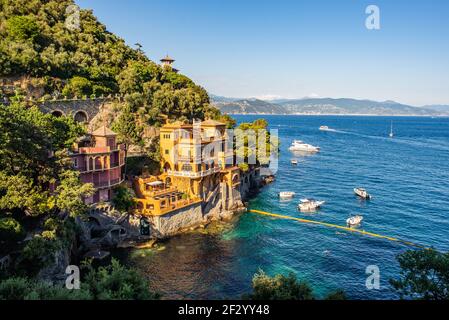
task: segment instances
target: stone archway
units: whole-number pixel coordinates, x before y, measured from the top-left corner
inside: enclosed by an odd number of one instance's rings
[[[64,116],[64,113],[60,110],[53,110],[55,111],[51,112],[51,116],[52,115],[55,117],[60,117]]]
[[[80,110],[75,113],[74,118],[75,121],[81,123],[87,123],[89,119],[87,113],[84,111]]]

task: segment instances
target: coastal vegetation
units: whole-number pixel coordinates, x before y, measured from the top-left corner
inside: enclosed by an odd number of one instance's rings
[[[306,282],[298,280],[296,276],[292,273],[286,276],[281,274],[271,277],[266,274],[261,270],[253,276],[252,284],[253,292],[243,298],[254,300],[316,300],[317,298],[313,291],[312,287]],[[346,296],[344,292],[340,290],[338,290],[325,297],[325,300],[345,300]]]
[[[413,251],[407,251],[397,257],[401,269],[399,278],[390,280],[390,282],[395,290],[400,294],[401,298],[407,299],[430,300],[449,300],[449,253],[442,253],[432,249],[427,250]]]
[[[80,289],[68,290],[61,285],[52,285],[48,283],[23,277],[13,277],[0,282],[0,300],[150,300],[159,299],[160,295],[151,291],[147,282],[133,270],[124,267],[116,260],[112,260],[111,265],[94,269],[88,261],[83,266],[83,271],[86,275],[83,278],[80,285]]]
[[[74,216],[81,213],[86,209],[81,197],[91,194],[93,190],[92,186],[81,184],[77,172],[72,170],[68,155],[69,148],[79,136],[85,131],[71,119],[66,117],[55,117],[41,113],[36,107],[28,108],[19,103],[13,103],[7,106],[0,104],[0,216],[24,218],[57,213],[62,211],[67,212]]]
[[[28,87],[35,89],[36,86],[43,90],[42,96],[86,97],[113,94],[122,94],[125,100],[115,106],[108,125],[119,134],[119,142],[129,145],[148,145],[148,141],[144,141],[144,130],[164,123],[166,119],[186,121],[197,118],[202,120],[206,117],[217,119],[223,117],[218,110],[211,106],[207,92],[184,75],[178,73],[170,67],[162,67],[146,57],[140,46],[136,49],[127,46],[124,40],[109,32],[104,25],[99,22],[90,10],[79,10],[79,24],[72,28],[66,27],[66,22],[71,18],[67,8],[72,7],[77,8],[72,0],[57,1],[53,0],[25,1],[1,0],[0,8],[0,77],[4,79],[22,77],[30,78]],[[230,120],[229,116],[223,119]]]

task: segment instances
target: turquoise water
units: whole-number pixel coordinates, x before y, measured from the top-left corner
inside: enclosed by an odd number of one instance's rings
[[[262,190],[258,197],[250,202],[250,208],[344,225],[348,215],[360,214],[364,216],[363,230],[400,238],[442,250],[449,250],[449,119],[445,118],[313,116],[266,116],[271,128],[278,129],[282,144],[277,181]],[[214,236],[197,234],[179,236],[165,243],[162,251],[141,250],[125,252],[126,261],[148,277],[154,289],[159,291],[167,298],[197,298],[202,299],[237,298],[250,290],[252,276],[259,268],[270,274],[294,272],[300,278],[308,281],[320,296],[340,287],[353,299],[397,299],[387,280],[398,275],[396,255],[407,250],[405,246],[383,240],[339,232],[317,226],[310,226],[291,221],[273,219],[248,213],[243,215],[228,231]],[[321,153],[310,156],[295,156],[287,150],[293,138],[321,147]],[[313,197],[327,202],[321,211],[314,214],[300,214],[296,208],[299,198]],[[380,269],[381,290],[366,290],[366,267],[370,265],[377,265]],[[367,203],[354,197],[352,189],[357,186],[365,186],[375,197]],[[298,195],[292,202],[279,202],[278,195],[279,191],[295,191]],[[261,116],[236,116],[238,121],[252,121]],[[388,138],[391,119],[397,136],[393,139]],[[317,129],[325,124],[338,132],[322,132]],[[292,167],[290,159],[298,159],[299,165]]]

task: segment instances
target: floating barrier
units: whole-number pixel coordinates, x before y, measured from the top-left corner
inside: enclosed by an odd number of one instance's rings
[[[347,232],[360,234],[377,238],[383,239],[394,242],[400,243],[404,245],[418,248],[423,249],[430,249],[426,247],[409,241],[407,241],[396,238],[365,231],[351,228],[334,224],[317,221],[300,218],[272,213],[267,212],[258,210],[248,210],[248,212],[257,214],[286,220],[290,220],[297,221],[301,223],[316,225],[342,230]]]

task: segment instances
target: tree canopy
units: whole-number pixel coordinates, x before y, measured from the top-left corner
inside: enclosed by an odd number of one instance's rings
[[[449,299],[449,253],[441,253],[433,249],[428,250],[408,251],[398,256],[397,259],[401,269],[399,278],[390,280],[390,282],[395,290],[400,294],[401,298],[425,300],[445,300]]]
[[[13,277],[0,282],[0,300],[142,300],[159,299],[159,295],[150,291],[148,282],[140,277],[136,272],[123,266],[116,260],[112,260],[111,265],[94,269],[89,264],[84,269],[87,271],[82,282],[80,290],[69,290],[61,286],[53,285],[43,282],[34,280],[24,277]]]
[[[74,213],[82,212],[82,197],[92,194],[93,188],[88,185],[83,186],[79,180],[78,173],[71,171],[71,163],[67,153],[75,139],[85,131],[70,118],[66,117],[55,117],[51,115],[42,113],[35,107],[28,108],[21,103],[14,103],[8,106],[0,105],[0,216],[8,213],[21,212],[26,215],[35,216],[51,212],[56,209]],[[51,186],[59,183],[53,193]]]
[[[296,276],[292,273],[286,276],[281,274],[271,277],[266,274],[260,269],[259,272],[254,275],[252,282],[253,293],[245,297],[254,300],[315,300],[316,297],[311,286],[306,282],[298,280]],[[342,290],[338,290],[329,294],[329,295],[324,298],[327,300],[346,300],[346,295]]]
[[[66,97],[98,95],[113,93],[121,93],[125,95],[134,95],[135,99],[127,102],[129,108],[140,114],[139,121],[151,125],[163,123],[163,115],[173,119],[202,119],[210,108],[208,93],[186,76],[173,71],[170,67],[162,67],[147,58],[144,54],[140,44],[136,50],[125,44],[124,40],[109,32],[104,25],[99,22],[90,10],[79,10],[79,25],[69,29],[65,23],[70,20],[75,11],[66,9],[75,6],[74,0],[1,0],[0,7],[0,75],[5,77],[25,75],[46,80],[45,93],[53,95],[61,92]]]

